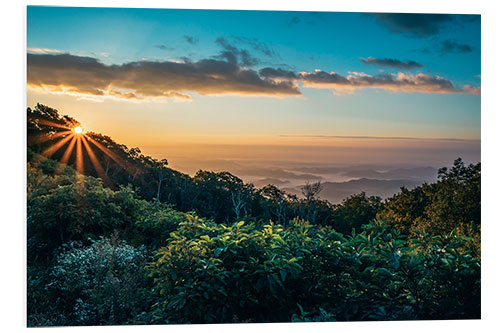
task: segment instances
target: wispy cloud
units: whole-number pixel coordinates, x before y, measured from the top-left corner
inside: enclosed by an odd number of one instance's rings
[[[159,44],[157,45],[153,46],[157,48],[158,48],[158,49],[166,51],[170,51],[174,50],[174,48],[166,45],[164,44]]]
[[[27,51],[31,53],[44,54],[59,54],[63,53],[63,51],[55,49],[45,48],[39,48],[29,47],[28,46]]]
[[[409,69],[420,68],[424,67],[423,65],[412,60],[408,60],[405,62],[395,59],[385,58],[381,59],[379,58],[370,57],[366,58],[361,58],[360,61],[365,64],[370,65],[381,66],[386,67],[390,67],[402,69]]]
[[[185,35],[183,36],[186,41],[190,44],[194,44],[193,45],[198,43],[198,39],[196,37],[188,35]]]
[[[232,64],[239,64],[246,67],[252,67],[261,62],[256,58],[250,54],[248,50],[244,49],[240,49],[230,43],[224,38],[220,37],[216,39],[216,43],[223,48],[222,52],[215,58],[220,59],[224,59],[228,62]]]
[[[449,39],[442,41],[442,42],[440,46],[440,51],[442,54],[451,53],[469,53],[472,51],[472,47],[469,45],[460,43],[453,39]]]
[[[261,41],[256,38],[250,38],[239,36],[233,36],[232,39],[236,42],[248,45],[253,49],[260,52],[266,56],[271,58],[276,57],[278,56],[274,50],[267,44],[266,43]]]

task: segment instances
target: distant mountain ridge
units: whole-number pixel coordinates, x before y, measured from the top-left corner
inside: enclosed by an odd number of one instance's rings
[[[420,180],[402,179],[390,180],[378,179],[363,178],[342,182],[326,182],[322,183],[323,189],[319,194],[320,198],[335,204],[340,203],[344,199],[351,195],[365,192],[367,196],[379,196],[383,198],[387,198],[399,192],[401,187],[405,187],[411,189],[425,182]],[[301,195],[301,186],[290,188],[284,188],[284,190],[293,194]]]
[[[433,181],[437,180],[437,169],[430,167],[417,167],[413,168],[402,168],[394,169],[386,171],[378,171],[371,169],[362,169],[347,171],[342,174],[345,176],[356,178],[364,178],[384,180],[398,180],[405,179],[416,180]]]

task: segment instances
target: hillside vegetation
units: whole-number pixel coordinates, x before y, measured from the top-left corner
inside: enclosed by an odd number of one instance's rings
[[[28,326],[267,322],[449,319],[480,319],[480,214],[480,164],[466,165],[458,158],[451,169],[440,168],[437,182],[406,189],[386,200],[361,193],[346,198],[337,206],[319,198],[321,183],[304,185],[301,197],[287,193],[272,185],[258,189],[229,173],[201,170],[193,177],[168,168],[168,160],[159,160],[143,155],[138,148],[129,148],[102,134],[86,133],[90,147],[70,150],[71,140],[54,149],[65,137],[66,127],[76,126],[78,121],[59,114],[56,110],[40,104],[28,111],[27,227]]]

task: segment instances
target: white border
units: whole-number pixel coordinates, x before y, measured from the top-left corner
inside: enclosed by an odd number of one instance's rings
[[[249,3],[224,0],[198,1],[193,0],[175,1],[123,0],[90,0],[84,1],[68,0],[50,1],[22,0],[15,3],[4,4],[0,12],[3,73],[1,77],[2,104],[2,141],[1,176],[3,180],[0,200],[2,204],[1,279],[2,294],[0,312],[0,326],[12,329],[25,329],[25,175],[25,149],[26,145],[25,122],[26,97],[25,90],[26,5],[44,5],[96,7],[169,8],[249,9],[258,10],[295,10],[344,11],[462,13],[482,14],[482,153],[483,175],[482,191],[483,195],[482,280],[482,321],[438,321],[359,323],[279,324],[223,325],[202,325],[129,327],[56,328],[60,331],[82,331],[99,330],[120,332],[134,330],[184,332],[206,331],[211,332],[224,332],[264,330],[285,330],[296,332],[307,330],[329,331],[333,330],[363,332],[407,332],[438,331],[469,332],[473,330],[490,331],[499,326],[496,322],[499,297],[498,279],[499,275],[498,262],[499,213],[495,209],[500,199],[498,176],[500,161],[497,145],[499,124],[497,94],[499,72],[498,35],[500,17],[495,2],[485,0],[467,1],[449,0],[445,1],[425,0],[406,2],[395,0],[353,0],[340,2],[312,0],[305,2],[254,0]]]

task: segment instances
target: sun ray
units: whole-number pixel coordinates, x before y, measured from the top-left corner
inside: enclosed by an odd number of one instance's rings
[[[128,171],[128,169],[124,162],[121,159],[121,158],[98,142],[89,136],[86,137],[98,148],[104,153],[112,159],[118,164],[125,170]]]
[[[55,153],[58,150],[68,142],[73,136],[70,135],[62,139],[53,145],[49,147],[40,154],[44,156],[47,157],[48,157]]]
[[[89,156],[90,160],[98,174],[100,178],[104,180],[104,181],[108,181],[108,178],[102,166],[96,157],[92,149],[88,143],[87,140],[86,136],[84,135],[81,140]]]
[[[49,126],[61,128],[69,130],[71,130],[71,128],[69,126],[60,124],[46,120],[38,118],[36,118],[36,122],[40,124]]]
[[[38,144],[41,143],[58,138],[62,136],[72,134],[72,132],[70,131],[61,131],[63,132],[58,132],[50,135],[44,134],[42,134],[34,136],[34,142]]]
[[[73,150],[76,143],[76,137],[72,135],[72,139],[69,144],[64,154],[59,162],[61,162],[60,163],[56,170],[56,174],[61,174],[66,166],[69,159],[71,155]]]
[[[84,172],[84,163],[82,147],[82,140],[81,136],[77,136],[76,139],[76,170],[81,174],[85,173]]]

